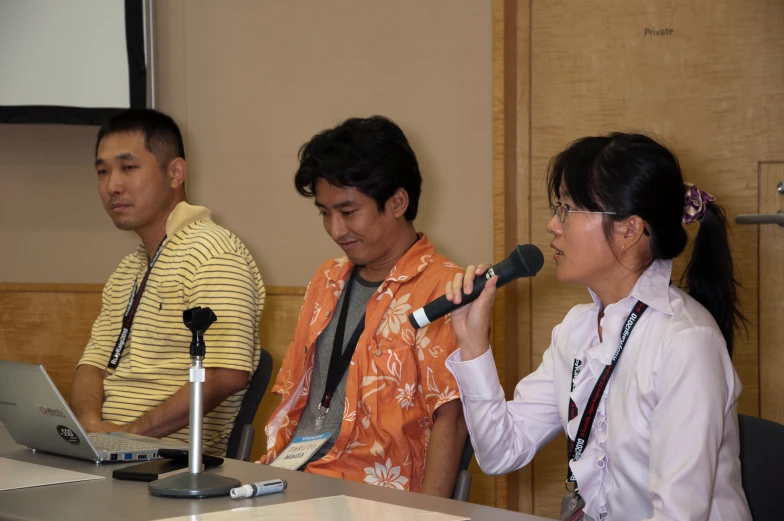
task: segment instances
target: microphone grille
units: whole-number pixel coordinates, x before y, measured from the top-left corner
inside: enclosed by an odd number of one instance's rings
[[[533,276],[543,267],[544,261],[544,257],[542,252],[536,245],[527,244],[517,246],[512,257],[512,261],[524,275],[522,276]]]

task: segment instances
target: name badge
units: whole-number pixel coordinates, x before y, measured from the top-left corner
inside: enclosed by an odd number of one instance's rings
[[[329,431],[309,436],[297,436],[291,442],[269,466],[293,470],[297,470],[309,460],[331,437],[333,431]]]
[[[585,503],[581,496],[575,492],[570,492],[564,496],[562,501],[561,512],[559,519],[559,521],[580,521],[585,519],[584,512]]]

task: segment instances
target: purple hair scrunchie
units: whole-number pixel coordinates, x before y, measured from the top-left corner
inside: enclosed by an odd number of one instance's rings
[[[715,201],[715,197],[708,193],[698,189],[693,183],[684,183],[686,189],[684,199],[684,208],[682,222],[687,225],[697,221],[702,221],[704,217],[708,203]]]

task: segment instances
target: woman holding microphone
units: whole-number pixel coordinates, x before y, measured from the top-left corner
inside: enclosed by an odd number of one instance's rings
[[[568,439],[568,472],[561,519],[609,520],[747,521],[751,518],[741,483],[737,407],[741,385],[731,362],[734,330],[742,323],[724,213],[711,196],[684,181],[676,156],[665,147],[644,135],[617,133],[577,140],[552,160],[547,175],[552,217],[548,225],[558,281],[587,287],[593,303],[574,306],[552,333],[551,343],[537,369],[517,384],[512,402],[505,399],[488,342],[495,278],[488,281],[479,299],[452,312],[452,323],[461,347],[446,362],[459,383],[464,412],[480,467],[490,475],[514,471],[529,463],[537,451],[564,430]],[[698,221],[700,226],[684,278],[686,291],[671,283],[672,259],[684,251],[688,238],[683,226]],[[490,265],[486,263],[458,275],[446,288],[446,298],[457,304],[472,289],[474,276],[483,274]]]

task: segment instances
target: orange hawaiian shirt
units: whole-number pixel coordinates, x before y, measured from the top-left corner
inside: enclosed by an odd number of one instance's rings
[[[424,474],[425,459],[435,410],[444,403],[459,399],[457,383],[445,366],[445,360],[458,346],[448,317],[415,331],[408,321],[408,314],[443,294],[445,285],[461,268],[435,252],[435,248],[423,233],[420,238],[401,258],[367,303],[365,329],[359,340],[348,370],[343,421],[337,440],[326,456],[307,465],[306,472],[405,490],[420,491]],[[337,302],[354,265],[344,257],[323,263],[309,284],[295,334],[286,354],[272,391],[282,397],[282,403],[272,415],[265,429],[267,437],[267,452],[259,463],[270,463],[289,444],[307,401],[314,362],[316,339],[334,315]]]

